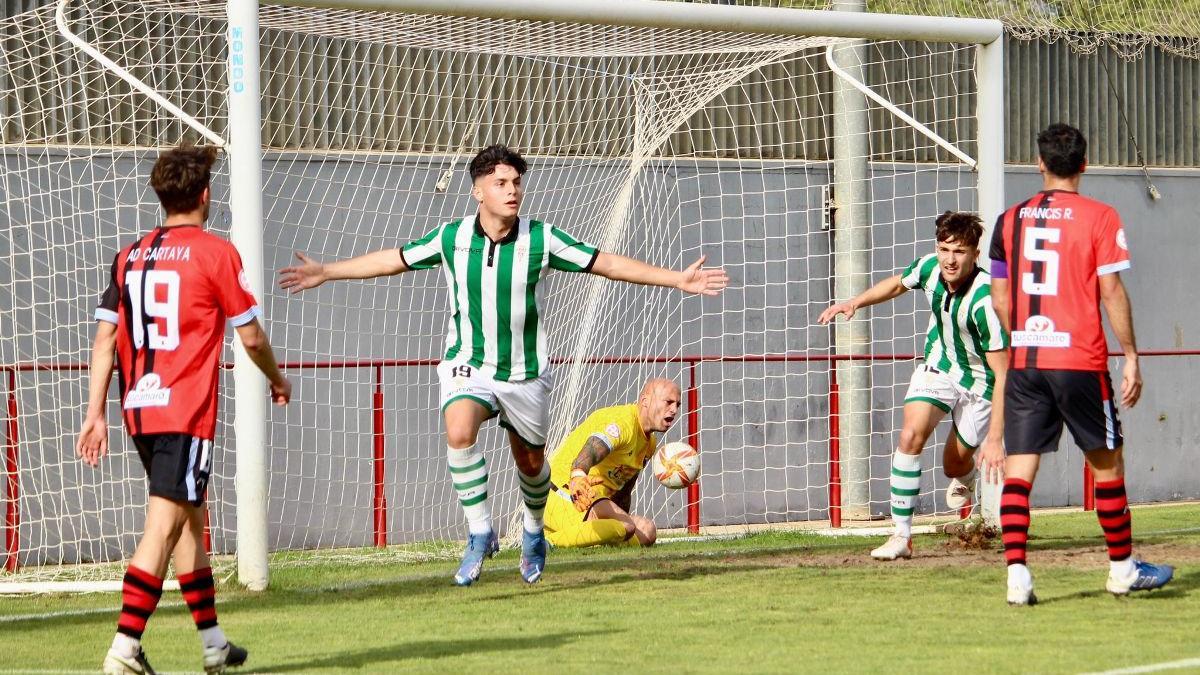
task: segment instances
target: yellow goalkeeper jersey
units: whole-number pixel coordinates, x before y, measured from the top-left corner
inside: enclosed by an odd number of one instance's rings
[[[595,437],[612,450],[605,458],[590,469],[589,475],[601,478],[603,483],[592,488],[597,498],[610,497],[636,477],[654,453],[657,439],[641,430],[637,404],[627,404],[598,409],[577,426],[559,446],[551,460],[551,476],[553,484],[558,487],[565,487],[569,482],[573,465],[588,438]]]

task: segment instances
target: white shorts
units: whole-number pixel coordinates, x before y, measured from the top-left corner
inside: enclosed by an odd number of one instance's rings
[[[498,381],[480,372],[478,368],[464,364],[443,361],[436,367],[440,383],[441,410],[457,399],[470,398],[489,410],[489,418],[499,415],[499,424],[515,433],[528,445],[539,447],[545,446],[549,423],[548,401],[553,382],[551,371],[547,370],[538,378],[517,382]]]
[[[979,395],[963,389],[948,375],[922,363],[913,373],[905,399],[905,404],[916,402],[928,403],[946,413],[951,414],[954,427],[960,441],[970,448],[977,448],[985,437],[990,426],[991,402]]]

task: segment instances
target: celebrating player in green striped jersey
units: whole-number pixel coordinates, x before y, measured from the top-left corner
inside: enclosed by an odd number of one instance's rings
[[[821,314],[818,321],[826,325],[840,313],[851,319],[857,309],[885,302],[913,289],[923,289],[932,310],[924,346],[924,363],[914,371],[905,401],[899,445],[893,457],[891,475],[891,510],[896,532],[871,555],[880,561],[911,557],[911,524],[920,478],[920,454],[928,438],[946,413],[952,416],[952,431],[943,450],[943,467],[951,482],[946,495],[948,507],[961,509],[973,495],[976,476],[974,452],[982,443],[982,460],[989,476],[997,475],[1004,462],[1002,393],[1008,365],[1008,340],[990,300],[990,275],[976,265],[983,228],[978,215],[947,211],[936,219],[936,251],[913,262],[900,274],[888,278],[847,302],[832,305]]]
[[[688,293],[716,295],[729,283],[723,269],[704,269],[704,256],[683,271],[668,270],[597,249],[544,222],[518,216],[527,164],[519,154],[499,144],[480,151],[469,164],[474,196],[479,206],[475,215],[437,226],[424,236],[398,249],[384,250],[325,265],[297,252],[301,264],[281,270],[280,286],[294,292],[314,287],[328,280],[370,278],[441,266],[451,300],[446,352],[438,368],[450,474],[469,524],[468,547],[454,582],[466,586],[478,579],[484,559],[498,550],[487,500],[487,472],[482,450],[476,447],[477,432],[486,420],[498,416],[509,437],[525,507],[520,572],[525,581],[532,584],[540,578],[545,560],[543,513],[552,482],[543,456],[549,419],[548,398],[553,383],[536,286],[548,271],[588,272],[616,280],[675,288]]]

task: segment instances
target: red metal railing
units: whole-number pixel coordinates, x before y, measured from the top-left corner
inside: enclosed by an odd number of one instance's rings
[[[1095,508],[1095,495],[1094,476],[1086,460],[1083,465],[1082,507],[1084,511],[1093,511]]]
[[[696,376],[697,362],[689,362],[688,367],[688,380],[687,399],[688,403],[687,434],[688,444],[699,453],[700,447],[699,390]],[[687,522],[689,533],[698,534],[700,529],[699,484],[698,480],[687,487]]]
[[[373,505],[373,540],[376,547],[387,547],[387,500],[384,492],[385,470],[384,403],[382,384],[382,366],[374,368],[375,376],[375,390],[373,396],[373,462],[374,466]]]
[[[840,457],[840,391],[836,368],[830,368],[829,414],[829,446],[828,459],[829,463],[828,512],[831,527],[837,528],[841,527],[842,511]]]
[[[603,365],[654,363],[659,364],[677,363],[686,368],[688,383],[686,394],[688,405],[686,436],[690,445],[700,450],[700,403],[698,370],[701,363],[778,363],[858,361],[862,362],[915,360],[915,354],[830,355],[826,354],[765,354],[761,355],[696,355],[672,357],[616,356],[588,358],[585,363]],[[283,369],[373,368],[373,544],[380,547],[387,545],[387,517],[383,377],[383,368],[436,366],[438,359],[382,359],[297,362],[281,363]],[[87,363],[61,363],[44,362],[0,365],[0,371],[7,373],[7,418],[3,473],[5,477],[5,570],[14,571],[18,563],[20,515],[19,446],[17,376],[19,372],[40,371],[79,371],[88,369]],[[840,390],[835,367],[830,371],[828,459],[829,463],[828,516],[833,527],[841,527]],[[688,487],[686,510],[688,531],[698,533],[700,526],[699,484]],[[1094,510],[1094,485],[1091,473],[1085,462],[1083,500],[1084,510]],[[1142,351],[1145,357],[1198,356],[1200,350]],[[209,528],[205,524],[205,547],[211,551]],[[569,363],[571,359],[554,359],[555,363]],[[222,367],[228,369],[233,365],[226,363]]]

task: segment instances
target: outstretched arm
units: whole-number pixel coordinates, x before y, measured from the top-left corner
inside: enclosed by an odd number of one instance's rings
[[[84,423],[76,443],[76,452],[88,465],[97,466],[100,459],[106,455],[108,450],[108,431],[106,417],[107,396],[114,367],[117,325],[106,321],[98,321],[93,346],[90,365],[90,377],[88,405]]]
[[[610,279],[640,284],[674,288],[690,293],[708,295],[716,295],[728,285],[728,277],[722,268],[702,268],[707,256],[703,256],[683,271],[670,270],[651,265],[638,260],[615,254],[599,252],[590,272]]]
[[[300,252],[295,254],[300,264],[280,269],[279,286],[294,293],[318,286],[327,281],[346,279],[363,279],[400,274],[409,270],[399,249],[385,249],[345,260],[324,264],[317,261]]]
[[[834,304],[822,312],[818,320],[822,325],[827,324],[835,319],[838,314],[843,314],[848,319],[852,318],[859,308],[878,304],[895,298],[907,292],[908,288],[901,283],[902,275],[895,275],[880,282],[846,302]]]

